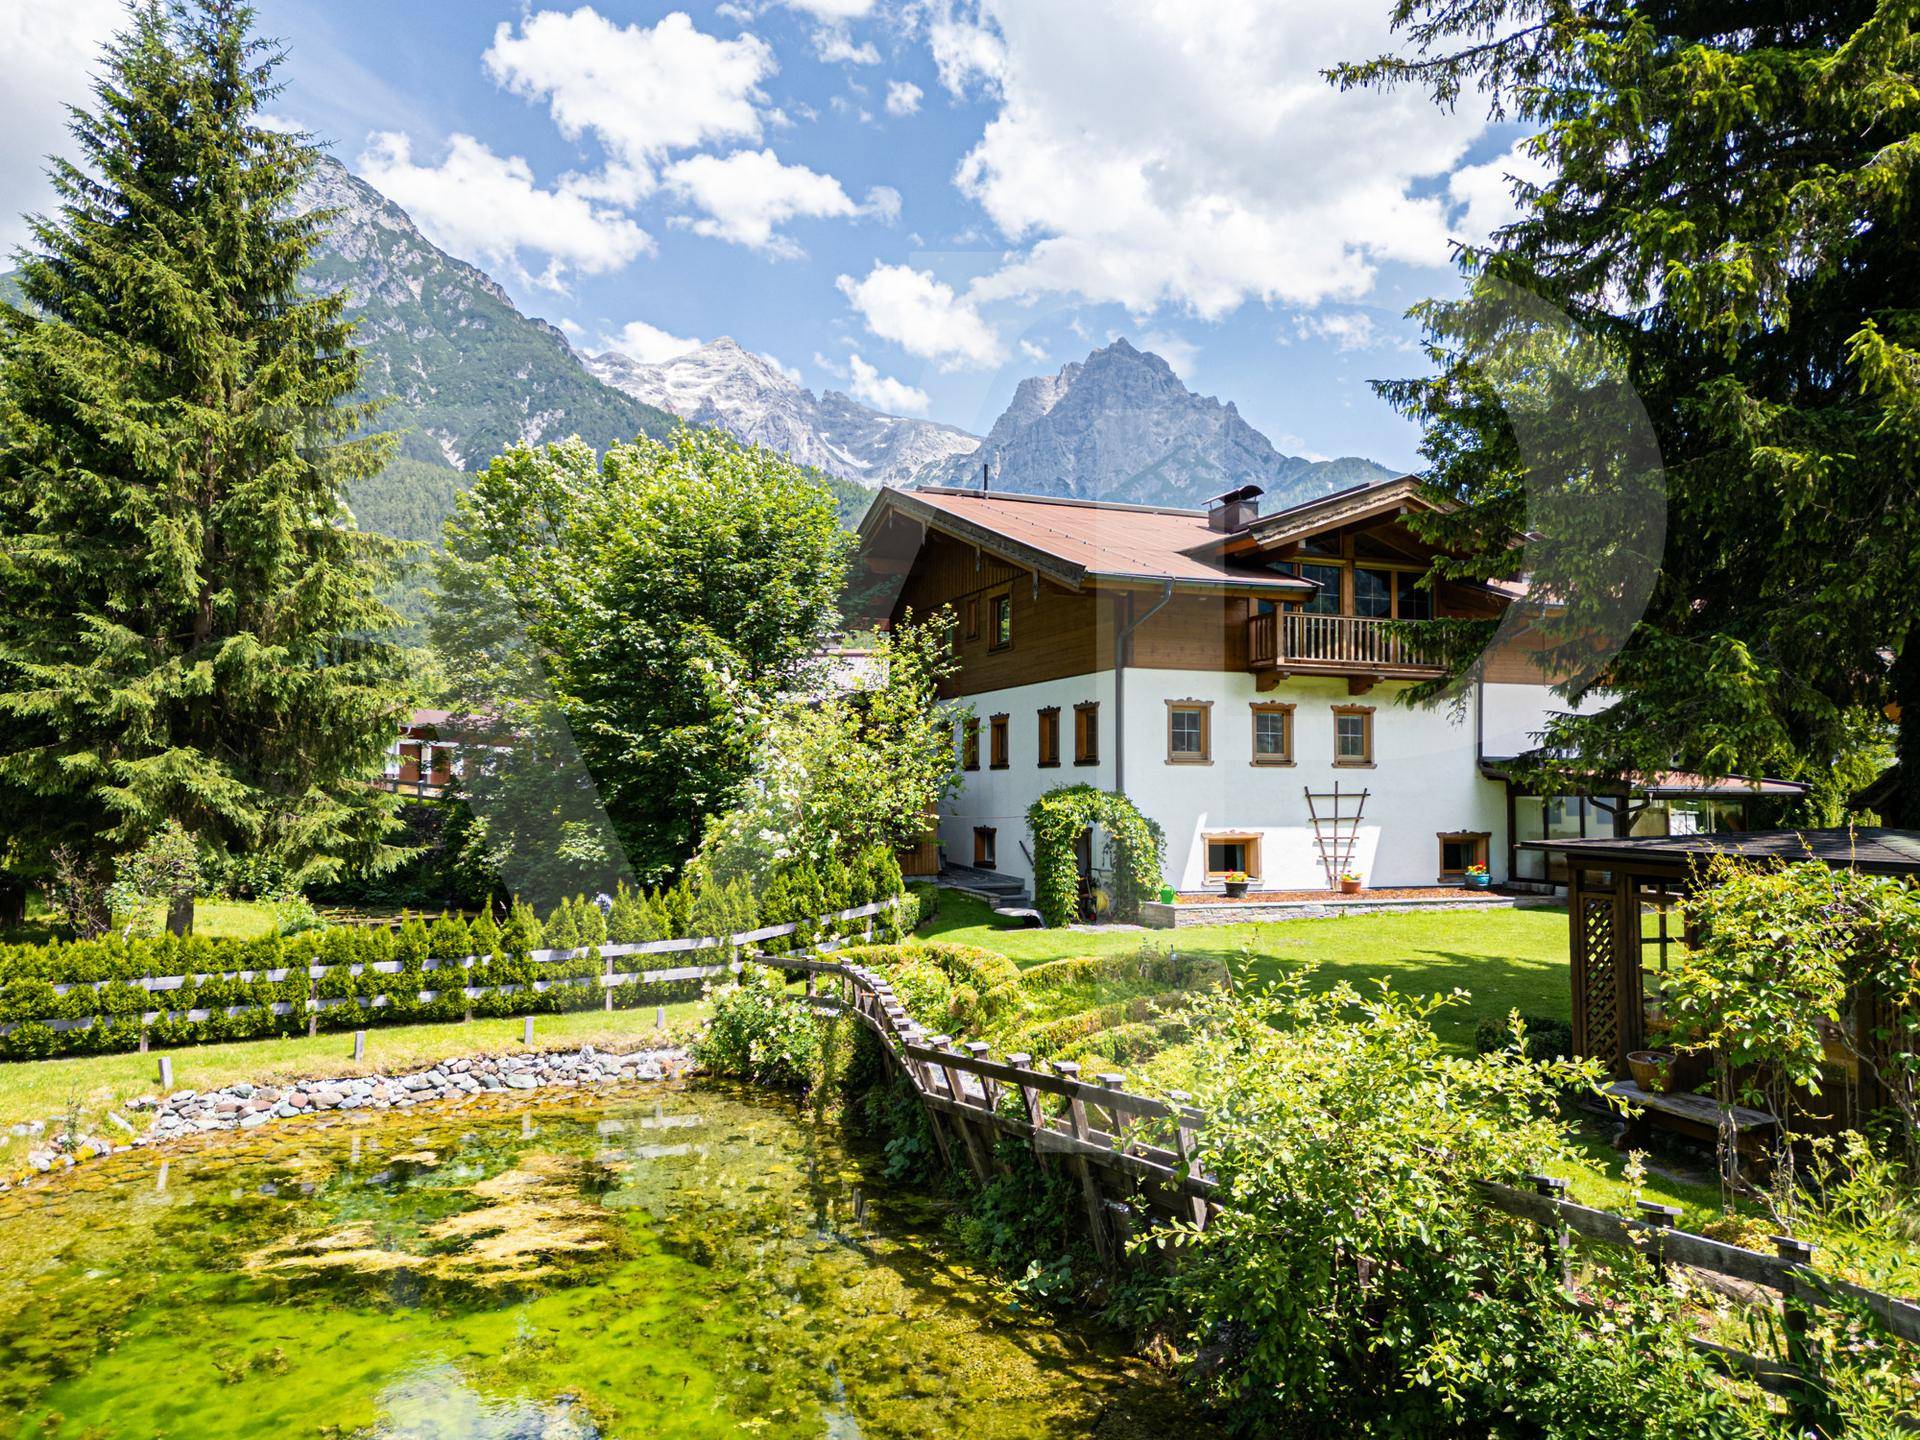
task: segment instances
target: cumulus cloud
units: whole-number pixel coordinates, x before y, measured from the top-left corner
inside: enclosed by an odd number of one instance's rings
[[[855,352],[848,357],[851,373],[850,389],[854,398],[877,409],[893,413],[919,415],[926,413],[930,405],[930,398],[925,391],[891,377],[885,376]]]
[[[865,65],[878,65],[882,57],[870,41],[856,44],[844,28],[823,28],[815,31],[814,42],[816,53],[823,62]]]
[[[918,85],[907,81],[889,81],[884,105],[888,114],[897,117],[910,116],[919,110],[925,92]]]
[[[1371,316],[1363,312],[1337,311],[1325,313],[1298,315],[1294,317],[1294,336],[1303,340],[1324,340],[1332,343],[1338,351],[1345,352],[1370,349],[1381,343],[1383,339]]]
[[[1437,112],[1419,91],[1337,93],[1319,74],[1328,63],[1376,52],[1391,42],[1379,9],[1340,0],[1216,0],[1204,6],[1169,0],[1114,6],[1102,0],[938,0],[928,25],[928,45],[944,86],[996,102],[997,111],[958,168],[957,183],[1021,252],[974,291],[976,301],[1064,293],[1145,313],[1165,304],[1213,319],[1249,300],[1307,305],[1364,296],[1384,262],[1442,265],[1448,261],[1449,199],[1418,183],[1452,171],[1487,123],[1473,114]]]
[[[636,320],[629,322],[617,332],[603,338],[603,348],[616,351],[644,364],[656,364],[688,353],[700,347],[702,343],[699,339],[678,337],[645,321]]]
[[[652,27],[616,24],[588,6],[570,12],[537,11],[516,25],[503,21],[483,58],[488,73],[513,94],[546,104],[557,127],[569,140],[594,135],[617,168],[645,173],[670,151],[695,148],[710,142],[757,139],[761,133],[761,84],[778,70],[771,47],[749,33],[728,40],[699,31],[685,13],[671,12]]]
[[[1456,237],[1473,245],[1485,245],[1496,230],[1521,218],[1522,211],[1514,196],[1515,182],[1543,186],[1552,176],[1551,166],[1533,152],[1530,141],[1523,139],[1490,162],[1458,168],[1448,179],[1448,196],[1459,208],[1453,227]]]
[[[0,52],[6,56],[6,83],[0,91],[0,219],[0,269],[9,264],[3,256],[28,238],[25,213],[49,211],[55,199],[45,176],[48,155],[73,153],[65,105],[89,101],[89,83],[101,45],[127,17],[121,0],[10,0],[0,7]]]
[[[897,222],[902,212],[902,198],[899,191],[889,186],[873,186],[868,190],[862,209],[863,214],[889,226]]]
[[[406,210],[434,242],[464,258],[505,268],[551,288],[563,288],[568,272],[596,274],[618,269],[652,248],[651,236],[630,218],[564,186],[542,190],[524,158],[498,155],[473,136],[454,134],[439,164],[416,163],[408,136],[384,131],[371,136],[358,164],[366,179]],[[545,256],[546,268],[536,275],[522,255]]]
[[[683,221],[696,233],[791,258],[802,253],[792,241],[777,232],[777,227],[790,219],[851,217],[859,211],[837,180],[799,165],[783,164],[769,148],[758,151],[738,151],[723,157],[701,154],[673,163],[662,173],[666,184],[673,192],[705,213],[702,218]]]
[[[915,356],[937,362],[946,369],[997,365],[1004,353],[999,338],[972,303],[930,273],[907,266],[876,262],[867,276],[859,281],[843,273],[836,282],[873,335],[894,342]]]
[[[821,22],[843,22],[863,18],[874,10],[877,0],[781,0],[790,8],[806,14]]]
[[[1199,346],[1178,335],[1165,331],[1150,331],[1138,336],[1138,348],[1157,354],[1167,361],[1170,367],[1183,382],[1191,380],[1199,354]],[[1119,338],[1117,333],[1109,338]]]

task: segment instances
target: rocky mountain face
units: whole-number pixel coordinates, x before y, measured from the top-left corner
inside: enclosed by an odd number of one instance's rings
[[[1192,507],[1237,485],[1258,484],[1267,492],[1262,507],[1269,510],[1392,474],[1386,468],[1355,456],[1322,462],[1282,454],[1231,404],[1190,392],[1161,356],[1138,350],[1123,338],[1052,375],[1023,380],[1006,410],[977,449],[924,469],[915,478],[922,484],[973,485],[979,481],[983,464],[990,466],[994,490]]]
[[[562,333],[545,322],[522,315],[499,285],[480,270],[445,253],[425,238],[405,212],[330,158],[301,192],[302,207],[335,211],[329,232],[306,278],[319,291],[347,290],[358,343],[366,353],[366,389],[394,397],[378,423],[401,434],[402,455],[459,469],[479,469],[507,446],[579,435],[597,448],[642,433],[665,434],[673,418],[603,384],[583,370]]]
[[[905,484],[920,471],[977,448],[978,438],[954,427],[880,412],[834,390],[818,396],[795,382],[764,357],[751,352],[727,337],[663,362],[644,364],[616,351],[584,358],[592,375],[629,396],[693,423],[719,427],[743,440],[778,451],[830,475],[869,486]]]

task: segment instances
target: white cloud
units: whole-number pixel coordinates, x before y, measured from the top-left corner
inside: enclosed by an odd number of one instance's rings
[[[525,17],[518,27],[503,21],[483,58],[488,72],[511,93],[546,103],[557,127],[570,140],[592,132],[617,167],[646,172],[670,151],[694,148],[713,141],[757,139],[761,133],[761,83],[778,70],[771,47],[750,33],[728,40],[700,32],[684,12],[669,13],[654,26],[619,25],[584,6],[569,13],[542,10]]]
[[[878,65],[882,57],[871,41],[856,44],[844,29],[823,27],[815,31],[813,39],[817,55],[824,63],[845,63],[863,65]]]
[[[862,209],[863,214],[889,226],[897,222],[902,212],[902,197],[894,187],[881,185],[872,187],[868,191]]]
[[[759,358],[766,362],[796,386],[803,384],[804,380],[803,372],[796,366],[787,365],[769,352],[757,352]]]
[[[894,342],[915,356],[939,362],[945,369],[997,365],[1004,353],[997,335],[972,304],[930,273],[907,266],[876,262],[864,280],[841,274],[836,283],[875,336]]]
[[[636,320],[628,323],[620,330],[603,338],[604,349],[616,351],[644,364],[656,364],[688,353],[699,348],[702,343],[699,339],[678,337],[644,321]]]
[[[782,0],[789,8],[805,13],[822,22],[843,22],[863,18],[872,12],[878,0]]]
[[[1484,245],[1495,231],[1521,218],[1523,212],[1514,199],[1513,188],[1516,179],[1532,185],[1545,184],[1551,177],[1551,165],[1533,153],[1530,141],[1524,139],[1515,143],[1507,152],[1484,164],[1461,167],[1448,178],[1448,196],[1460,209],[1452,228],[1456,237],[1474,245]]]
[[[1045,346],[1037,343],[1030,339],[1022,339],[1019,343],[1020,350],[1029,359],[1038,362],[1046,362],[1049,352]]]
[[[669,165],[662,175],[670,189],[705,212],[705,218],[685,222],[697,233],[790,258],[801,253],[796,245],[775,229],[789,219],[851,217],[859,211],[837,180],[799,165],[782,164],[769,148],[758,151],[738,151],[724,157],[696,155]]]
[[[1384,341],[1371,317],[1363,312],[1335,312],[1294,316],[1294,336],[1303,340],[1321,339],[1331,342],[1338,351],[1348,352],[1373,348]]]
[[[865,361],[857,352],[849,356],[851,371],[851,392],[854,398],[877,409],[891,413],[921,415],[927,412],[931,399],[925,391],[888,376],[881,375],[876,367]]]
[[[561,288],[569,271],[594,274],[616,270],[652,248],[651,236],[629,218],[565,187],[541,190],[524,158],[498,156],[473,136],[453,134],[445,157],[437,166],[415,163],[407,135],[388,132],[373,134],[359,159],[359,169],[368,181],[406,210],[432,240],[462,258],[506,268],[552,288]],[[523,254],[546,256],[546,270],[536,276],[522,260]]]
[[[0,7],[0,53],[5,55],[6,82],[0,90],[0,196],[0,268],[10,268],[7,252],[29,238],[24,213],[51,211],[55,196],[45,177],[49,154],[74,155],[65,105],[90,103],[89,84],[101,45],[128,18],[121,0],[9,0]]]
[[[897,117],[910,116],[919,110],[925,92],[918,85],[907,81],[889,81],[884,105],[888,114]]]
[[[1319,73],[1330,62],[1376,53],[1391,44],[1382,8],[1338,0],[1210,0],[1145,0],[1116,7],[1103,0],[939,0],[927,34],[943,85],[995,99],[999,109],[957,171],[957,184],[1022,252],[973,292],[977,301],[1067,293],[1145,314],[1164,304],[1214,319],[1250,300],[1308,305],[1366,295],[1384,262],[1447,264],[1448,200],[1418,182],[1451,172],[1487,123],[1478,115],[1438,111],[1419,90],[1336,92]]]

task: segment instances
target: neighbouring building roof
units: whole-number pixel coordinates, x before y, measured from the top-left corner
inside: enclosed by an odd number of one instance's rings
[[[1589,863],[1632,867],[1636,861],[1681,862],[1720,854],[1755,861],[1819,860],[1835,868],[1850,868],[1880,874],[1920,875],[1920,831],[1877,828],[1854,829],[1786,830],[1677,835],[1628,839],[1600,839],[1528,842],[1529,848],[1555,850]]]
[[[1734,776],[1711,778],[1694,773],[1671,770],[1634,778],[1630,785],[1596,779],[1593,784],[1606,787],[1589,793],[1614,793],[1623,789],[1657,798],[1696,798],[1763,796],[1796,797],[1806,794],[1808,787],[1802,783],[1775,779]],[[1513,763],[1530,756],[1487,757],[1482,763],[1482,771],[1491,778],[1511,781]]]
[[[864,540],[889,512],[912,518],[958,538],[982,545],[1075,590],[1092,580],[1122,583],[1173,583],[1183,587],[1216,587],[1310,596],[1317,587],[1310,582],[1276,573],[1228,567],[1220,551],[1221,533],[1210,529],[1205,511],[944,488],[923,488],[911,492],[884,489],[860,528]]]

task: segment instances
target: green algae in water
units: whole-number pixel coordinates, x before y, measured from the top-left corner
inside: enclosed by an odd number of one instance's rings
[[[796,1107],[725,1087],[665,1085],[559,1099],[494,1098],[381,1116],[336,1116],[97,1161],[51,1183],[0,1196],[0,1437],[209,1440],[309,1436],[324,1440],[685,1440],[721,1436],[1007,1440],[1085,1436],[1132,1440],[1196,1431],[1162,1378],[1132,1362],[1112,1338],[1009,1309],[987,1281],[943,1252],[936,1215],[911,1197],[880,1195],[854,1220],[860,1160]]]

